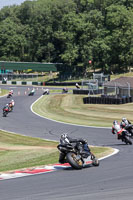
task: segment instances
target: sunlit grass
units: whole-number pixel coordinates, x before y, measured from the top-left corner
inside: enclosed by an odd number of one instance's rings
[[[116,119],[116,120],[120,121],[123,116],[133,121],[133,117],[132,113],[133,107],[133,103],[124,104],[118,105],[110,105],[104,104],[106,105],[100,104],[83,104],[83,95],[62,94],[64,95],[56,94],[58,95],[51,95],[42,97],[42,98],[33,105],[33,110],[39,114],[45,117],[59,121],[81,125],[93,126],[110,127],[112,126],[112,122]]]
[[[2,96],[8,94],[8,92],[10,91],[6,90],[0,88],[0,96]]]
[[[29,168],[37,166],[44,166],[49,164],[58,163],[59,153],[57,149],[58,142],[43,140],[44,139],[35,138],[13,134],[2,131],[0,131],[0,172],[10,171],[25,168]],[[99,158],[100,157],[108,154],[112,152],[112,149],[107,147],[91,147],[91,151]]]

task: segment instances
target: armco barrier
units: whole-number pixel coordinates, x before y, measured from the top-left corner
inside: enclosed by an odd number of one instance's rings
[[[133,102],[133,98],[131,97],[121,98],[107,97],[95,97],[89,96],[91,97],[87,97],[83,98],[83,103],[86,104],[122,104],[129,103]]]

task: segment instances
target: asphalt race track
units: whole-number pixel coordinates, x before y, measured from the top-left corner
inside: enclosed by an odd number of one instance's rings
[[[101,161],[99,167],[91,167],[80,170],[66,169],[44,174],[30,176],[0,181],[0,200],[70,200],[132,200],[133,198],[133,145],[126,145],[116,139],[116,136],[112,135],[110,129],[85,127],[66,124],[54,122],[40,117],[31,112],[30,105],[42,95],[42,91],[39,87],[34,96],[29,96],[24,92],[27,91],[27,87],[13,87],[14,93],[13,98],[15,101],[15,107],[13,112],[9,114],[7,118],[2,117],[2,107],[10,101],[6,97],[0,98],[0,106],[1,110],[0,119],[0,129],[1,129],[29,136],[37,137],[54,140],[59,140],[61,133],[66,132],[73,137],[82,137],[87,139],[90,145],[108,146],[119,149],[119,153]],[[14,86],[1,86],[1,88],[6,88],[8,89]]]

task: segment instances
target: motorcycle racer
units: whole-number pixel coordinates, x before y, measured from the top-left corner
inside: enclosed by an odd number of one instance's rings
[[[121,123],[120,122],[121,127],[125,129],[130,133],[131,133],[132,137],[133,135],[133,126],[130,121],[123,117]]]
[[[7,98],[8,98],[12,97],[13,93],[13,90],[10,90],[7,96]]]
[[[3,107],[3,111],[4,110],[8,111],[9,109],[9,105],[7,104]]]
[[[112,130],[112,134],[117,134],[117,139],[121,139],[122,137],[122,133],[124,130],[116,120],[113,122]]]
[[[8,113],[9,111],[9,105],[7,103],[3,108],[3,112],[4,112]]]
[[[48,96],[49,92],[49,89],[44,89],[43,94],[43,95],[47,94]]]
[[[9,106],[10,104],[13,108],[14,107],[15,103],[13,99],[9,102]]]
[[[10,89],[9,94],[13,95],[13,90],[11,90]]]
[[[132,123],[131,122],[125,118],[123,116],[121,123],[120,124],[122,128],[125,128],[126,126],[130,126],[128,125]]]
[[[72,143],[75,143],[77,148],[82,155],[87,158],[90,154],[90,150],[88,146],[87,141],[81,138],[77,139],[72,139],[74,138],[69,137],[67,133],[65,133],[61,135],[60,142],[61,145],[64,146],[68,145],[69,146],[70,144],[70,147]],[[62,164],[66,162],[66,158],[65,160],[66,155],[65,152],[60,152],[59,158],[59,162],[62,163]]]
[[[11,100],[9,103],[9,110],[12,111],[15,104],[14,100]]]
[[[68,87],[67,89],[66,87],[62,89],[62,93],[68,93]]]
[[[113,123],[112,129],[112,133],[115,134],[117,134],[117,139],[119,140],[120,139],[127,144],[130,144],[131,146],[132,143],[130,139],[128,138],[131,138],[131,135],[128,131],[121,127],[119,123],[115,120]]]
[[[31,96],[33,96],[35,92],[35,89],[33,88],[28,95]]]

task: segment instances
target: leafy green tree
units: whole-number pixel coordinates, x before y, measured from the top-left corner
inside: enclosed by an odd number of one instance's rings
[[[133,27],[131,17],[132,19],[133,14],[131,10],[127,10],[125,6],[117,6],[113,5],[107,8],[106,25],[107,29],[110,31],[109,34],[111,37],[110,43],[111,53],[111,59],[110,64],[116,68],[115,70],[119,71],[120,70],[127,70],[127,68],[129,64],[129,59],[131,63],[131,58],[128,57],[132,57],[131,53],[131,49],[132,32]]]
[[[7,18],[1,22],[0,25],[0,39],[1,37],[0,44],[0,59],[3,60],[13,60],[18,61],[22,59],[23,61],[24,54],[24,50],[25,42],[26,42],[25,38],[22,34],[23,29],[21,25],[16,23],[9,18]]]
[[[35,1],[26,1],[19,6],[6,7],[0,10],[0,60],[5,60],[46,62],[59,62],[65,64],[67,70],[79,74],[84,74],[91,69],[100,69],[107,72],[114,71],[125,71],[133,65],[133,4],[132,0],[61,0],[39,0]],[[87,63],[92,59],[92,64]]]

